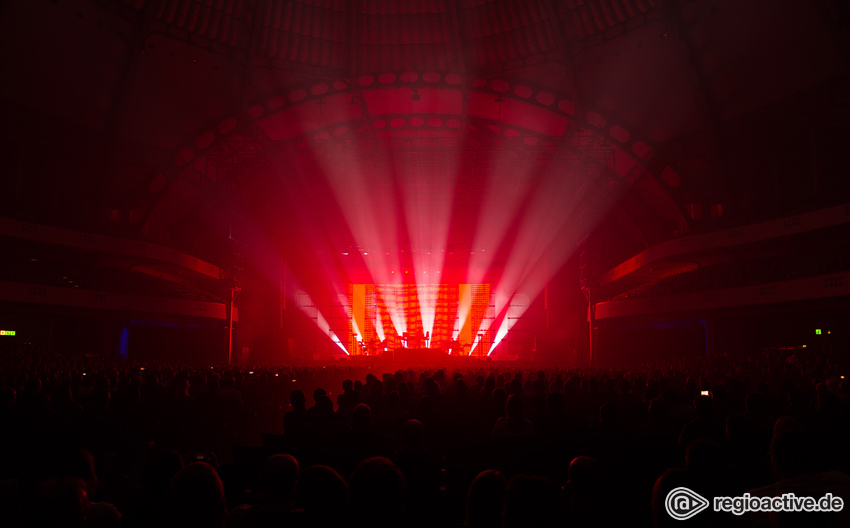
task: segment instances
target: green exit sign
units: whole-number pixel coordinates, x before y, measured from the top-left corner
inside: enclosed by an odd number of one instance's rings
[[[16,335],[16,331],[14,330],[0,330],[0,336],[14,336]]]
[[[815,329],[815,334],[818,335],[822,335],[822,329]]]

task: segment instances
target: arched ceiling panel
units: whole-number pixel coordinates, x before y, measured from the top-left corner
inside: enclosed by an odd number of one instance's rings
[[[375,116],[404,113],[439,113],[459,116],[462,112],[463,98],[463,92],[456,89],[448,89],[421,87],[416,90],[419,99],[414,101],[414,93],[412,88],[388,88],[362,91],[362,96],[370,115]]]
[[[257,122],[270,140],[277,141],[293,139],[306,133],[324,127],[333,122],[348,121],[362,116],[359,106],[350,104],[351,96],[347,94],[335,94],[306,103],[290,107],[273,114],[269,117]]]
[[[468,93],[469,107],[469,115],[476,117],[487,119],[532,130],[547,136],[558,137],[564,134],[568,125],[568,120],[564,117],[558,115],[531,104],[513,99],[504,98],[499,102],[495,101],[492,94],[471,89]]]

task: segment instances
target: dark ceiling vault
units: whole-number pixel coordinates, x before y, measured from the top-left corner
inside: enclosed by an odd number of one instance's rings
[[[417,192],[447,193],[442,177],[453,170],[463,175],[451,191],[476,198],[481,177],[523,177],[538,170],[561,173],[586,195],[586,207],[610,210],[610,227],[633,242],[626,253],[691,230],[716,227],[717,222],[742,222],[837,200],[844,187],[823,170],[836,164],[829,145],[845,133],[847,29],[841,2],[658,0],[59,0],[30,2],[9,0],[0,13],[3,79],[0,87],[11,189],[2,200],[10,215],[123,231],[192,249],[209,229],[209,216],[236,207],[229,199],[261,208],[266,180],[313,172],[317,155],[329,159],[329,180],[344,177],[354,155],[369,161],[357,165],[380,190],[388,168],[428,178]],[[52,188],[51,199],[32,195]]]

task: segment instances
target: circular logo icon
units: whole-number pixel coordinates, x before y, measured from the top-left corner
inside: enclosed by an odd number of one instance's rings
[[[670,517],[677,520],[688,520],[709,507],[709,501],[703,497],[689,489],[684,487],[677,487],[668,493],[665,500],[665,508]]]

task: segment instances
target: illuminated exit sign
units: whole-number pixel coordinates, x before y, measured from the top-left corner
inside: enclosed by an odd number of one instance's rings
[[[14,336],[16,335],[16,331],[14,330],[0,330],[0,336]]]

